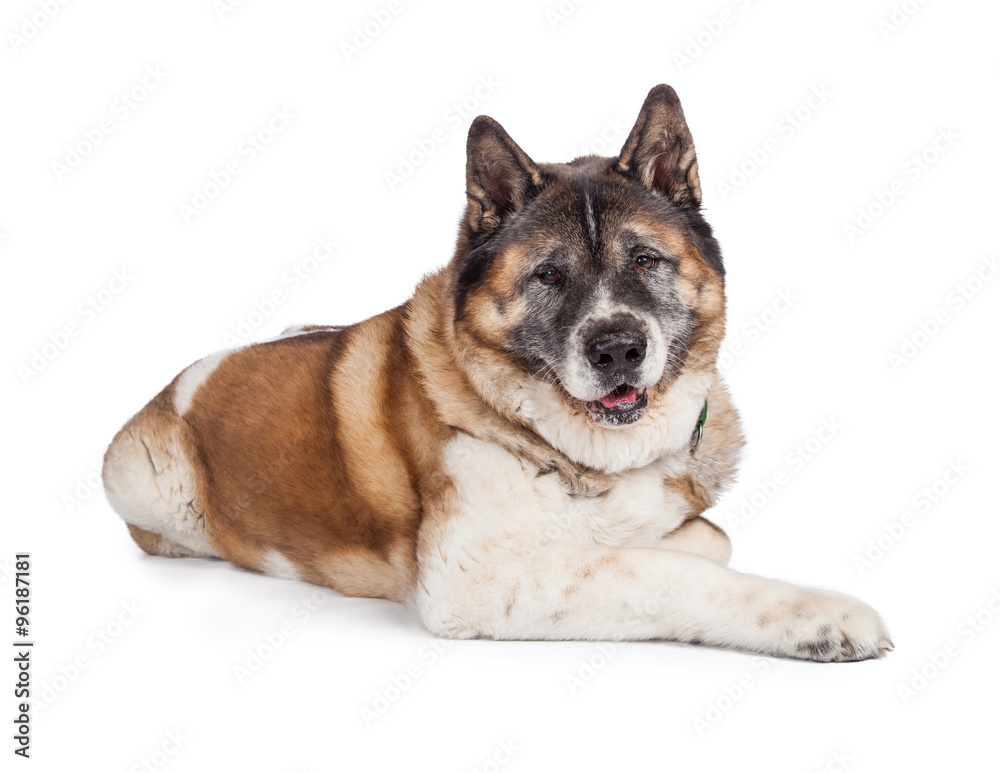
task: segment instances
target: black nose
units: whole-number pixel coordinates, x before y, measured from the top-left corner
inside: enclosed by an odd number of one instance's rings
[[[646,351],[646,340],[641,336],[629,333],[597,337],[588,344],[588,359],[592,366],[599,371],[608,375],[617,374],[624,377],[633,373],[644,360]]]

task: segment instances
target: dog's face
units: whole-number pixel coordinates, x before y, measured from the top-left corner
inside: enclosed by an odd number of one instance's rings
[[[521,371],[522,377],[554,383],[571,414],[602,428],[623,428],[642,422],[660,392],[689,367],[712,367],[724,326],[723,269],[718,247],[699,211],[701,195],[693,143],[674,91],[663,85],[652,90],[618,158],[584,157],[567,164],[535,164],[493,120],[480,116],[469,131],[468,189],[469,204],[453,267],[457,329],[494,353],[493,361]]]

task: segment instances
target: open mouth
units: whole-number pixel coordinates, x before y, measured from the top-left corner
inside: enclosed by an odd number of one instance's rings
[[[648,405],[648,397],[647,390],[623,383],[607,394],[597,400],[586,403],[586,407],[592,418],[609,424],[622,425],[634,423],[643,415]]]

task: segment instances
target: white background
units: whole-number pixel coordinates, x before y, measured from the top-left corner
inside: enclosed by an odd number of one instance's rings
[[[32,552],[35,711],[31,762],[12,763],[13,690],[2,688],[4,770],[340,771],[345,770],[980,770],[994,763],[1000,575],[996,563],[997,279],[981,261],[997,254],[997,4],[889,2],[791,3],[585,2],[484,4],[399,0],[388,22],[350,57],[343,49],[388,3],[247,2],[222,16],[213,1],[68,3],[15,1],[0,12],[0,262],[4,279],[5,512],[0,530],[2,641],[12,640],[13,552]],[[898,647],[886,660],[830,667],[664,643],[598,644],[461,642],[442,649],[396,604],[328,595],[307,615],[312,586],[258,576],[219,562],[152,558],[140,552],[106,502],[93,472],[114,432],[181,369],[241,330],[264,339],[291,323],[350,323],[404,301],[419,278],[448,260],[464,198],[464,136],[472,116],[488,112],[538,161],[563,161],[588,151],[616,154],[649,88],[664,81],[678,89],[697,145],[708,218],[722,243],[728,272],[730,383],[750,440],[738,485],[713,513],[733,534],[737,569],[853,592],[881,610]],[[181,209],[233,158],[242,171],[187,221]],[[327,234],[340,245],[298,288],[283,279]],[[282,108],[294,117],[253,160],[239,151]],[[864,567],[856,561],[881,534],[886,554]],[[431,136],[430,155],[403,169],[400,162]],[[249,316],[276,289],[284,293],[269,315]],[[109,124],[96,149],[78,145]],[[129,109],[120,96],[134,89],[142,100]]]

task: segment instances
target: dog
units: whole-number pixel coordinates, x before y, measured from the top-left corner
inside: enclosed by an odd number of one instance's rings
[[[109,500],[142,550],[157,556],[222,558],[247,569],[322,585],[349,595],[387,598],[407,605],[430,632],[441,637],[522,640],[672,640],[817,661],[878,659],[894,647],[877,612],[854,597],[737,572],[727,567],[732,550],[726,534],[703,515],[733,481],[743,439],[738,415],[715,364],[725,329],[724,269],[719,246],[701,212],[702,195],[693,140],[676,92],[664,84],[651,89],[618,157],[585,156],[563,164],[535,163],[491,117],[480,116],[471,123],[467,145],[466,204],[453,257],[445,268],[422,279],[409,302],[350,327],[291,327],[276,339],[210,355],[184,370],[117,433],[106,454],[102,475]]]

